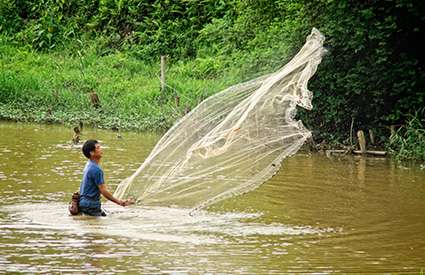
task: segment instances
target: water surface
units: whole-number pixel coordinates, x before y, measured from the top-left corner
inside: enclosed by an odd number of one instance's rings
[[[84,165],[86,161],[79,147],[71,145],[72,132],[70,128],[54,125],[41,125],[1,122],[0,130],[0,272],[25,272],[70,273],[75,272],[112,273],[120,271],[154,273],[262,273],[303,272],[329,273],[336,272],[407,272],[418,273],[425,268],[425,169],[419,165],[401,165],[385,158],[339,157],[330,158],[317,154],[300,153],[285,160],[280,172],[269,181],[251,193],[224,201],[193,216],[188,215],[186,210],[144,206],[124,208],[107,203],[103,205],[110,214],[106,218],[76,217],[67,215],[67,206],[71,193],[78,189]],[[119,139],[116,132],[84,128],[83,139],[94,138],[100,140],[105,149],[102,164],[109,189],[114,190],[119,182],[130,175],[139,167],[160,136],[153,134],[122,133]]]

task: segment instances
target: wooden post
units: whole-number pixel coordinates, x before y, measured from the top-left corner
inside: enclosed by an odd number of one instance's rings
[[[166,56],[162,55],[161,56],[161,74],[160,78],[161,86],[161,92],[165,92],[166,86],[166,78],[165,74],[166,68]]]
[[[370,128],[369,130],[369,136],[371,144],[374,145],[375,144],[375,140],[373,132]]]
[[[97,109],[97,108],[101,107],[99,96],[97,95],[95,91],[92,91],[90,94],[90,99],[93,107]]]
[[[80,141],[80,137],[81,131],[79,127],[75,127],[73,128],[74,132],[74,135],[72,139],[73,144],[78,144]]]
[[[363,154],[366,153],[366,142],[364,134],[365,133],[361,130],[360,129],[357,133],[358,140],[361,153]]]
[[[350,129],[350,146],[353,147],[353,137],[352,139],[353,133],[354,117],[352,117]]]
[[[177,94],[175,97],[175,103],[176,107],[179,107],[180,105],[180,98]]]

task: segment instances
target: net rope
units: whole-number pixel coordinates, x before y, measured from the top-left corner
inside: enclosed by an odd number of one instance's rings
[[[323,47],[324,37],[317,29],[313,28],[304,45],[292,60],[275,72],[228,88],[206,99],[176,123],[159,141],[144,162],[133,175],[121,182],[113,195],[119,198],[134,198],[138,204],[153,206],[163,206],[185,208],[196,210],[204,208],[221,200],[253,190],[273,176],[279,169],[283,159],[295,153],[311,135],[301,122],[294,119],[297,105],[311,111],[312,94],[307,88],[307,83],[315,72],[325,52]]]

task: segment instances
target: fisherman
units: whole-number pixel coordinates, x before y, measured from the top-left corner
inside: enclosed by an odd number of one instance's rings
[[[83,178],[80,187],[80,193],[79,210],[84,214],[92,216],[106,216],[106,213],[101,209],[100,194],[101,194],[107,199],[121,206],[128,206],[134,202],[131,200],[121,200],[114,197],[108,190],[104,179],[104,175],[103,171],[99,165],[99,163],[102,157],[102,149],[100,144],[95,140],[87,140],[82,147],[83,154],[89,159],[84,169]]]

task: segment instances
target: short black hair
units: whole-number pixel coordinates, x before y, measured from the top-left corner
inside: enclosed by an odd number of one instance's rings
[[[90,158],[90,152],[95,151],[96,147],[96,144],[98,144],[98,141],[96,140],[88,140],[83,144],[82,149],[82,151],[85,157]]]

